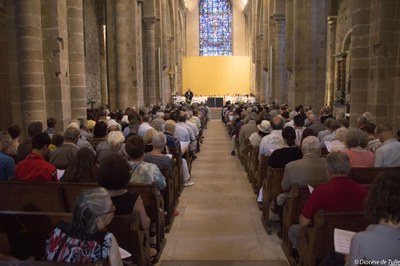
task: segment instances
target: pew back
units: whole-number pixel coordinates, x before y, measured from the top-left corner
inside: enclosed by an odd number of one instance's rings
[[[334,246],[333,233],[335,228],[357,232],[364,230],[372,221],[362,212],[350,212],[330,213],[326,213],[319,209],[314,216],[314,227],[308,227],[306,226],[301,228],[299,243],[299,247],[300,265],[305,266],[311,266],[316,265],[331,252],[334,251]]]

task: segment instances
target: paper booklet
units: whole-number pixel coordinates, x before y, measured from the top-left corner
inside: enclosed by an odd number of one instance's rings
[[[131,254],[127,251],[124,249],[120,247],[119,246],[119,251],[122,259],[124,259],[132,256],[132,254]]]
[[[342,254],[346,255],[350,253],[350,246],[351,240],[356,233],[356,232],[349,231],[335,228],[334,231],[334,243],[335,251]]]
[[[313,191],[314,189],[312,186],[308,185],[307,184],[309,191],[310,195]]]

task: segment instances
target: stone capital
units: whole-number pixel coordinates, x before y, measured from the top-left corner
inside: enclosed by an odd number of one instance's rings
[[[328,16],[327,19],[328,25],[331,27],[335,27],[337,23],[337,16]]]
[[[139,4],[143,4],[144,0],[137,0],[138,5]]]
[[[145,24],[154,24],[160,20],[156,17],[154,16],[152,17],[145,17],[142,19]]]

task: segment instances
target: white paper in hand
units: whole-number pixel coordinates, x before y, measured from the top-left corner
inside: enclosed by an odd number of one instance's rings
[[[119,246],[119,251],[122,259],[124,259],[132,256],[132,254],[131,254],[127,251],[120,247]]]
[[[314,189],[312,186],[308,185],[307,184],[309,191],[310,195],[313,191]]]
[[[334,231],[334,243],[335,251],[342,254],[346,255],[350,253],[350,246],[351,240],[356,233],[356,232],[349,231],[335,228]]]

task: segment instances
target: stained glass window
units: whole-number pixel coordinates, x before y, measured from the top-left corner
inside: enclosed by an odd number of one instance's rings
[[[200,52],[200,56],[228,56],[232,55],[232,9],[230,0],[200,0],[199,5],[199,30]]]

